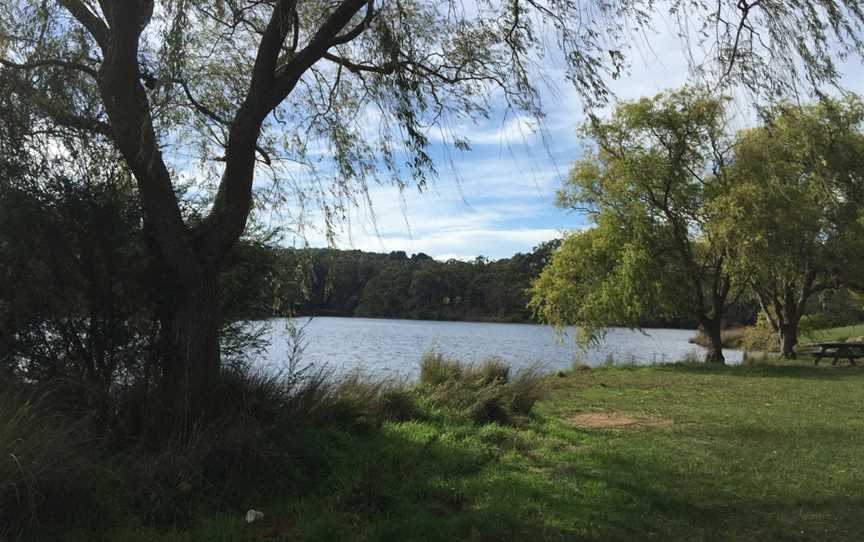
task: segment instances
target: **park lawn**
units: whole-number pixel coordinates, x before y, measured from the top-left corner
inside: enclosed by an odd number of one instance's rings
[[[859,337],[864,336],[864,323],[850,325],[831,328],[812,332],[801,337],[801,343],[820,342],[843,341],[851,337]]]
[[[513,427],[463,423],[427,407],[425,421],[387,422],[379,428],[335,430],[321,436],[317,467],[306,466],[309,481],[302,488],[286,487],[284,493],[210,512],[184,530],[166,532],[127,524],[102,534],[104,540],[220,541],[265,540],[688,540],[864,540],[864,369],[793,366],[718,367],[684,365],[643,368],[607,368],[577,371],[550,377],[551,396],[538,406],[536,414]],[[268,514],[263,522],[249,526],[240,521],[243,511],[255,507]],[[96,540],[92,533],[81,533],[81,539]],[[594,427],[618,423],[625,427]]]

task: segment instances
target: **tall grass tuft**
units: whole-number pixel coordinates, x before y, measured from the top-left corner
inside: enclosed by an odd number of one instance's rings
[[[481,424],[489,423],[512,424],[516,417],[529,415],[537,401],[544,396],[546,389],[542,375],[537,367],[523,369],[511,375],[511,367],[498,358],[490,358],[476,365],[465,364],[433,352],[422,358],[419,390],[438,406],[460,416],[466,416],[476,423]]]
[[[428,386],[438,386],[443,384],[452,380],[457,380],[462,377],[463,367],[457,360],[452,360],[443,355],[442,353],[433,351],[425,354],[422,358],[420,364],[420,384]]]
[[[79,497],[85,493],[86,473],[94,464],[89,458],[86,420],[73,420],[62,415],[51,408],[51,392],[0,390],[0,524],[10,529],[18,529],[39,524],[41,514],[47,510],[54,515],[65,515],[63,508],[77,492]]]

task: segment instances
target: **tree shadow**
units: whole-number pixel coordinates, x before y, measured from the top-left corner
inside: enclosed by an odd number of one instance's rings
[[[308,539],[321,540],[361,539],[366,540],[480,541],[539,540],[796,540],[853,539],[863,526],[861,513],[864,495],[839,495],[818,496],[792,490],[777,491],[776,497],[754,497],[754,485],[727,486],[731,482],[703,469],[668,462],[669,454],[606,452],[587,455],[541,454],[530,444],[495,446],[477,442],[476,430],[430,432],[427,439],[407,438],[404,433],[381,431],[342,456],[329,477],[315,490],[318,495],[311,501],[317,517],[305,520]],[[845,439],[843,432],[826,429],[814,437],[841,444]],[[778,439],[768,427],[755,441]],[[572,440],[598,437],[590,432],[576,432]]]

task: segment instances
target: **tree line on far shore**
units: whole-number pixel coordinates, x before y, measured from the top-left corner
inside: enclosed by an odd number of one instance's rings
[[[639,326],[644,317],[684,311],[697,321],[708,339],[707,361],[723,363],[721,331],[734,307],[754,303],[776,339],[783,358],[794,358],[802,319],[817,312],[838,314],[839,310],[829,305],[837,294],[863,290],[864,258],[864,102],[854,95],[802,105],[782,101],[760,111],[757,124],[738,131],[730,130],[729,98],[692,87],[620,104],[609,118],[592,117],[583,127],[583,134],[594,146],[575,165],[559,193],[558,205],[589,215],[595,227],[570,234],[534,286],[531,305],[542,320],[558,325],[580,325],[588,342],[610,325]]]

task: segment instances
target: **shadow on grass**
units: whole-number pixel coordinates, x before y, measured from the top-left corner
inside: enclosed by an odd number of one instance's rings
[[[476,438],[476,432],[435,432],[430,428],[408,423],[372,436],[341,456],[329,476],[295,508],[305,540],[415,540],[422,541],[479,540],[763,540],[858,539],[851,534],[861,532],[864,496],[837,496],[818,498],[786,481],[778,482],[777,498],[753,498],[765,491],[751,480],[719,475],[705,465],[669,462],[671,455],[610,450],[581,456],[558,453],[537,455],[531,446],[491,446]],[[844,441],[843,434],[819,434],[818,438]],[[784,436],[770,433],[755,440],[769,442]],[[574,439],[599,437],[576,431]]]
[[[577,500],[571,503],[583,526],[591,526],[587,539],[601,540],[860,540],[864,525],[860,511],[864,504],[864,497],[848,495],[820,498],[807,494],[760,498],[746,494],[754,488],[729,486],[730,481],[711,472],[700,471],[649,460],[644,456],[607,455],[588,465],[570,465],[566,476],[583,486],[604,488],[602,492],[595,492],[590,508],[580,508]]]
[[[545,490],[542,483],[501,468],[502,450],[476,439],[476,433],[438,432],[430,427],[408,422],[370,436],[340,455],[329,476],[311,492],[307,492],[294,510],[305,540],[479,540],[582,540],[573,524],[550,522],[546,507],[564,508],[568,502]]]

